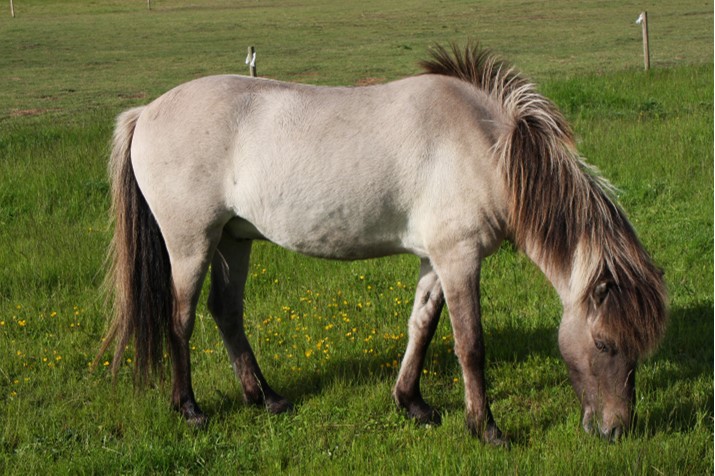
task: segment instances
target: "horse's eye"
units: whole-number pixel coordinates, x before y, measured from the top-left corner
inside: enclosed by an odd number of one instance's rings
[[[612,348],[605,342],[601,340],[596,339],[595,341],[595,345],[598,350],[603,353],[610,353],[612,352]]]

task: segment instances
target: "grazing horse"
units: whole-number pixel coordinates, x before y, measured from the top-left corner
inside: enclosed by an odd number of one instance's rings
[[[440,415],[422,399],[419,383],[425,355],[445,302],[448,307],[457,356],[463,372],[467,429],[487,442],[499,444],[506,442],[490,411],[484,377],[485,355],[480,307],[480,263],[508,238],[535,263],[555,287],[564,307],[557,339],[583,410],[583,427],[616,440],[632,424],[637,361],[656,347],[666,327],[666,291],[662,275],[643,248],[625,215],[613,199],[610,185],[578,156],[572,131],[553,103],[536,91],[533,84],[489,52],[473,44],[462,49],[435,47],[421,74],[385,84],[362,87],[320,87],[230,75],[206,77],[176,87],[148,105],[125,112],[118,117],[110,163],[115,232],[111,249],[115,313],[101,352],[114,340],[117,346],[112,365],[115,374],[126,345],[134,341],[136,373],[143,382],[161,367],[164,346],[168,341],[172,371],[172,404],[190,424],[203,424],[207,419],[196,402],[191,382],[189,347],[201,286],[210,267],[209,305],[248,403],[263,405],[274,414],[291,408],[290,403],[271,388],[263,376],[243,329],[243,294],[252,240],[265,240],[309,256],[349,261],[410,252],[422,260],[409,327],[409,341],[392,394],[396,404],[419,422],[439,423]]]

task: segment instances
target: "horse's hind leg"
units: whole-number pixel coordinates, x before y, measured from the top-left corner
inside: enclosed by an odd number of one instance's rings
[[[172,367],[172,406],[180,412],[189,424],[200,426],[206,423],[207,418],[197,404],[192,387],[189,340],[193,331],[196,307],[211,256],[215,243],[209,238],[197,239],[194,235],[189,242],[180,240],[168,233],[167,246],[172,262],[172,275],[176,299],[176,308],[169,336]],[[184,245],[191,242],[191,246]]]
[[[421,374],[427,349],[436,329],[444,302],[443,294],[440,282],[428,260],[422,260],[417,288],[412,312],[409,322],[409,339],[396,384],[393,390],[393,397],[397,405],[407,411],[409,416],[421,423],[439,424],[441,420],[439,413],[426,403],[422,397],[419,386]]]
[[[211,269],[211,287],[208,305],[221,333],[233,368],[242,385],[245,400],[250,404],[264,405],[272,413],[280,413],[290,409],[291,405],[287,400],[272,390],[262,374],[250,345],[245,334],[243,322],[243,293],[248,271],[248,267],[251,244],[249,240],[235,240],[228,236],[224,235],[215,254]]]

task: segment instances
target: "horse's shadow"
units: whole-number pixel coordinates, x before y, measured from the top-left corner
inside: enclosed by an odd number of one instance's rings
[[[713,394],[712,381],[714,373],[713,361],[713,321],[714,311],[712,302],[706,302],[685,308],[675,308],[671,310],[669,327],[662,345],[649,364],[651,371],[647,377],[649,386],[655,394],[666,394],[665,398],[654,398],[648,409],[647,421],[639,421],[635,432],[650,436],[659,431],[676,432],[687,432],[697,425],[701,419],[712,425],[713,417]]]
[[[286,395],[298,403],[305,401],[337,384],[358,387],[380,381],[394,383],[398,372],[394,365],[386,366],[386,360],[395,360],[399,363],[405,350],[406,341],[383,343],[380,349],[380,356],[368,355],[332,360],[316,369],[301,374],[300,381],[295,383],[291,389],[286,389]],[[527,330],[509,326],[498,329],[485,329],[485,335],[487,354],[487,366],[492,362],[523,362],[534,355],[542,355],[552,357],[559,355],[557,344],[557,329],[549,327],[541,327]],[[435,338],[429,347],[425,360],[425,366],[435,377],[431,381],[442,379],[451,381],[450,375],[460,375],[461,372],[457,358],[453,353],[453,339],[441,340]],[[454,403],[454,409],[462,409],[464,402],[460,400]],[[430,384],[423,382],[422,386],[426,388]],[[440,320],[448,319],[447,315],[443,315]]]
[[[671,325],[660,348],[649,361],[648,386],[654,393],[666,393],[676,381],[692,381],[713,376],[713,347],[710,339],[713,334],[713,303],[703,303],[692,307],[671,309]],[[394,382],[398,370],[385,366],[385,357],[368,355],[363,357],[335,359],[315,369],[303,372],[299,381],[294,381],[290,388],[278,388],[298,407],[336,384],[357,387],[380,381]],[[507,362],[515,368],[535,357],[560,358],[557,340],[557,329],[551,326],[525,328],[521,326],[504,326],[497,329],[486,328],[487,366],[497,362]],[[713,421],[713,397],[711,386],[705,396],[682,395],[677,398],[657,398],[649,406],[646,417],[637,419],[634,435],[651,436],[659,431],[678,432],[687,431],[697,425],[697,415]],[[427,359],[431,370],[438,375],[432,382],[446,375],[459,375],[459,364],[451,349],[451,342],[436,341],[431,344]],[[221,395],[206,402],[205,409],[216,418],[222,419],[244,408],[237,395]],[[441,412],[462,413],[464,403],[461,398],[447,397],[435,402]],[[405,350],[392,343],[382,350],[383,355],[398,355]],[[510,435],[514,443],[529,439],[528,430],[520,429],[516,435]],[[423,382],[424,395],[429,399],[434,393]],[[515,386],[511,391],[516,393],[526,390]],[[564,365],[563,373],[566,380],[567,373]]]

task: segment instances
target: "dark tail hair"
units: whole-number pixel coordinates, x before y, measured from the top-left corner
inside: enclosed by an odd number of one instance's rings
[[[116,340],[116,349],[111,366],[114,377],[123,359],[124,352],[132,337],[135,349],[134,369],[140,383],[146,383],[151,375],[163,375],[164,350],[173,320],[175,295],[172,281],[170,261],[164,240],[158,225],[137,183],[132,166],[130,151],[135,128],[143,108],[136,108],[127,111],[118,116],[115,129],[109,167],[112,201],[112,216],[114,223],[114,233],[108,256],[109,266],[106,283],[113,309],[113,315],[105,338],[95,361],[95,365],[112,342]]]

